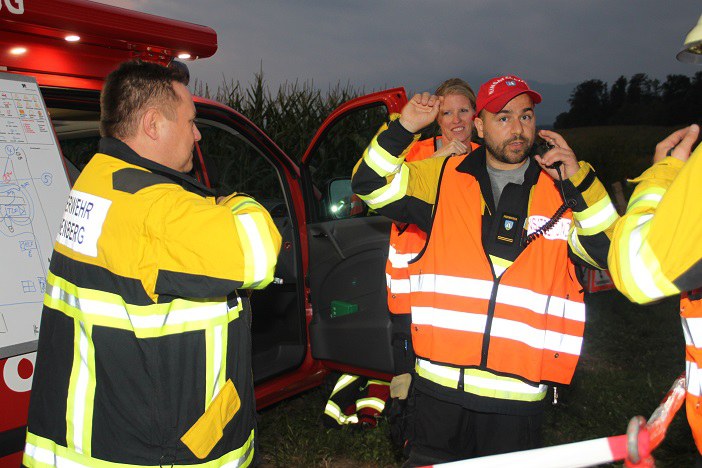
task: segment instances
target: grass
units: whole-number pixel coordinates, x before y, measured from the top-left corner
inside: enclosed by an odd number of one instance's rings
[[[550,407],[547,413],[544,437],[547,446],[625,433],[628,420],[637,414],[648,418],[677,377],[684,372],[684,341],[679,319],[677,298],[671,298],[651,306],[638,306],[630,303],[615,290],[589,295],[586,299],[588,307],[588,319],[582,357],[571,386],[560,390],[559,405]],[[654,454],[658,467],[692,466],[694,446],[683,408],[676,417],[664,442]]]
[[[630,304],[619,292],[607,291],[586,296],[588,316],[583,354],[571,386],[559,389],[559,403],[547,408],[544,427],[544,445],[555,445],[625,433],[628,420],[637,415],[650,416],[673,382],[684,370],[684,343],[675,298],[646,307]],[[321,387],[260,412],[260,449],[264,467],[295,466],[342,467],[399,467],[403,460],[400,451],[390,442],[388,422],[382,419],[377,429],[362,431],[347,427],[340,429],[325,429],[319,421],[330,389]],[[654,453],[658,468],[692,466],[694,447],[683,408],[676,417],[663,444]]]
[[[651,163],[656,144],[674,131],[682,127],[650,126],[603,126],[601,127],[587,127],[568,129],[559,131],[574,151],[579,160],[587,161],[594,167],[605,186],[609,189],[611,184],[618,181],[624,183],[626,179],[631,179],[640,175]],[[628,196],[634,188],[625,185],[625,192]]]
[[[330,386],[322,386],[297,397],[284,401],[273,407],[262,411],[259,416],[260,441],[260,449],[263,459],[262,467],[363,467],[390,467],[399,466],[402,462],[400,451],[394,447],[389,437],[389,425],[386,419],[381,419],[377,428],[369,430],[363,430],[348,426],[337,429],[328,429],[322,426],[321,417],[328,397],[331,390]]]

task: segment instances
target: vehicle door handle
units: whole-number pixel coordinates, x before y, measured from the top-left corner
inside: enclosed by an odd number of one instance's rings
[[[317,232],[312,231],[312,237],[319,239],[324,238],[329,240],[334,248],[341,259],[347,259],[343,252],[341,248],[333,235],[328,234],[325,230],[321,230]]]

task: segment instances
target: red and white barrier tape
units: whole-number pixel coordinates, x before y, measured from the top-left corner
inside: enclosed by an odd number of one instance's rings
[[[473,467],[508,468],[516,467],[565,468],[585,467],[625,460],[627,467],[646,468],[654,466],[651,453],[664,439],[668,426],[685,399],[685,376],[681,375],[675,382],[647,422],[639,416],[632,419],[627,430],[627,434],[543,448],[484,457],[447,463],[433,466],[444,468],[469,468]]]

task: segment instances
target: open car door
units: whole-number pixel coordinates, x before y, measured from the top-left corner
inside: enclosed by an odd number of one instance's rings
[[[328,367],[340,370],[351,368],[390,374],[394,371],[393,355],[391,347],[391,324],[387,304],[385,270],[391,220],[371,212],[350,190],[352,169],[381,125],[389,119],[390,114],[400,112],[407,100],[404,88],[396,88],[361,97],[347,102],[330,115],[316,134],[302,160],[302,179],[308,216],[309,275],[307,279],[313,308],[313,315],[309,329],[313,357],[324,361]]]

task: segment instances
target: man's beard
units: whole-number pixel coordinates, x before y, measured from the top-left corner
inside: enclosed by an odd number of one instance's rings
[[[534,145],[534,140],[532,139],[531,143],[525,138],[519,137],[515,137],[503,143],[499,146],[496,145],[487,139],[483,140],[488,152],[498,161],[509,164],[519,164],[526,160],[527,158],[532,152]],[[526,144],[519,153],[508,152],[507,147],[510,144],[519,141],[525,142]]]

